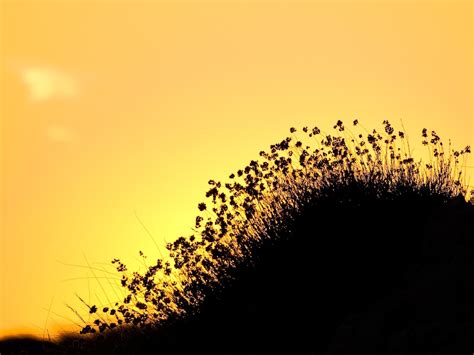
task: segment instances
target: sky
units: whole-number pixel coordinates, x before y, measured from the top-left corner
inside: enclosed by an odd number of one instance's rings
[[[87,300],[104,304],[120,294],[109,260],[116,257],[140,268],[139,249],[152,259],[158,257],[166,242],[191,233],[198,202],[203,200],[209,178],[222,179],[257,157],[258,152],[287,136],[289,127],[316,126],[328,129],[339,119],[349,122],[356,118],[367,127],[379,127],[386,118],[399,128],[402,121],[412,141],[418,142],[422,127],[433,129],[457,146],[474,145],[473,119],[473,3],[468,1],[376,2],[281,2],[49,1],[4,1],[0,2],[1,87],[0,98],[1,141],[0,286],[0,337],[14,334],[55,335],[66,330],[78,330],[78,320],[66,304],[84,313],[76,294]]]

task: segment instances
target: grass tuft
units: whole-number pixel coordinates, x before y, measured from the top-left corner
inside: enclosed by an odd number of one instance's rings
[[[199,313],[202,305],[210,297],[238,280],[244,268],[257,264],[263,252],[290,237],[302,216],[323,206],[351,206],[355,208],[383,203],[401,206],[405,203],[436,206],[457,198],[468,199],[469,192],[463,179],[463,170],[470,147],[459,150],[446,146],[436,132],[423,129],[421,133],[422,143],[429,151],[429,161],[423,161],[413,156],[405,132],[396,130],[388,121],[383,121],[383,130],[366,130],[354,119],[349,128],[341,121],[337,121],[331,133],[324,133],[317,127],[290,128],[290,136],[271,146],[268,151],[261,151],[259,160],[251,160],[247,166],[231,174],[226,182],[210,180],[205,202],[198,203],[198,211],[193,234],[167,244],[170,257],[158,259],[142,273],[132,272],[118,258],[112,261],[121,277],[121,286],[127,291],[123,301],[105,308],[87,304],[91,314],[98,316],[81,330],[81,334],[99,333],[128,327],[147,329],[156,328]],[[313,216],[315,233],[319,239],[326,236],[318,236],[318,226],[326,222]],[[401,223],[387,217],[387,229],[391,223]]]

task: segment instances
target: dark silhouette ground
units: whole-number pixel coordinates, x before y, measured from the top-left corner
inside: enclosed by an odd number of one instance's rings
[[[291,232],[274,244],[267,243],[259,250],[257,264],[240,268],[236,280],[207,298],[197,315],[173,322],[157,330],[133,329],[106,333],[88,338],[71,335],[53,344],[26,339],[0,341],[0,351],[2,355],[24,351],[29,354],[52,353],[87,354],[272,354],[276,353],[295,354],[472,354],[474,350],[474,206],[459,198],[443,203],[432,198],[406,194],[396,200],[385,201],[365,196],[358,199],[352,194],[351,199],[340,203],[341,199],[320,201],[317,206],[308,206],[292,225]]]
[[[93,323],[84,325],[81,335],[68,335],[53,343],[18,339],[0,343],[2,354],[29,348],[31,353],[110,354],[387,354],[470,354],[474,352],[474,206],[465,202],[466,189],[459,173],[471,147],[456,151],[444,146],[436,132],[422,129],[422,144],[428,147],[430,155],[429,163],[418,162],[413,158],[404,132],[396,130],[385,120],[382,134],[375,130],[357,134],[358,121],[354,120],[349,131],[340,120],[333,126],[336,135],[321,134],[319,128],[302,127],[303,136],[316,142],[316,148],[298,141],[295,128],[289,128],[292,135],[259,154],[263,161],[252,160],[246,167],[229,176],[230,184],[209,180],[210,189],[206,193],[207,203],[198,203],[200,214],[196,218],[196,235],[181,237],[167,246],[174,264],[160,259],[144,273],[130,273],[118,258],[112,261],[122,275],[121,284],[129,292],[121,304],[117,303],[109,309],[83,303],[96,318]]]

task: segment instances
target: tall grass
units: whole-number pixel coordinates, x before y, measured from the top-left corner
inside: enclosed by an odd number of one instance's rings
[[[169,259],[160,258],[143,272],[130,272],[119,258],[112,261],[121,277],[121,284],[127,296],[112,307],[100,307],[86,304],[90,313],[95,315],[95,319],[81,330],[82,335],[131,326],[135,328],[153,328],[197,312],[201,304],[209,295],[233,281],[237,277],[239,268],[253,264],[258,257],[260,250],[268,245],[276,244],[289,233],[294,221],[309,206],[316,206],[324,201],[335,205],[357,204],[361,201],[411,201],[424,198],[439,205],[459,196],[468,197],[468,192],[462,171],[470,146],[458,151],[446,146],[436,132],[423,129],[421,138],[429,153],[428,162],[414,158],[405,132],[395,130],[388,121],[383,121],[383,131],[365,130],[356,119],[348,130],[341,120],[334,125],[332,133],[324,133],[318,127],[290,128],[290,136],[271,146],[269,150],[260,152],[260,159],[250,161],[248,165],[232,174],[226,182],[210,180],[206,200],[199,204],[193,235],[182,236],[172,243],[168,243]],[[317,224],[325,222],[315,220],[315,232],[317,235]]]

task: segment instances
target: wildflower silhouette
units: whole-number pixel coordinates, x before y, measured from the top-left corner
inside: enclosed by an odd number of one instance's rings
[[[79,335],[65,335],[49,352],[77,354],[147,354],[151,352],[166,354],[357,354],[468,354],[474,350],[474,262],[474,207],[465,201],[470,196],[462,173],[470,147],[458,150],[444,144],[436,132],[422,129],[421,142],[429,154],[426,162],[413,155],[406,132],[395,129],[387,120],[383,122],[381,130],[368,130],[356,119],[347,125],[339,119],[328,133],[317,127],[289,128],[290,135],[259,153],[259,158],[230,174],[226,181],[209,180],[204,200],[198,203],[193,233],[167,244],[168,254],[155,260],[142,272],[133,272],[118,258],[111,260],[119,275],[125,298],[113,304],[88,304],[80,299],[92,321],[85,322]]]
[[[255,263],[262,250],[288,236],[295,220],[311,206],[330,200],[332,204],[350,204],[357,196],[385,201],[393,201],[415,196],[442,203],[468,193],[462,181],[462,159],[470,150],[470,146],[458,151],[445,147],[436,132],[422,129],[423,144],[428,146],[432,155],[429,163],[414,160],[404,131],[396,131],[388,121],[384,121],[382,133],[376,130],[361,132],[359,121],[353,120],[353,130],[347,129],[340,119],[333,127],[335,134],[324,133],[317,127],[302,127],[302,137],[296,137],[298,130],[293,127],[289,129],[292,136],[270,146],[270,151],[260,151],[261,161],[251,160],[247,166],[230,175],[228,182],[209,180],[210,189],[205,194],[207,201],[198,204],[199,214],[196,218],[196,233],[167,244],[170,260],[159,259],[143,273],[129,273],[125,265],[118,259],[112,260],[121,276],[121,285],[129,292],[122,302],[103,309],[99,317],[82,329],[83,334],[101,332],[125,325],[149,328],[199,312],[199,308],[208,296],[232,283],[241,268]],[[314,216],[315,228],[325,222]],[[97,312],[97,306],[91,305],[90,313]]]

